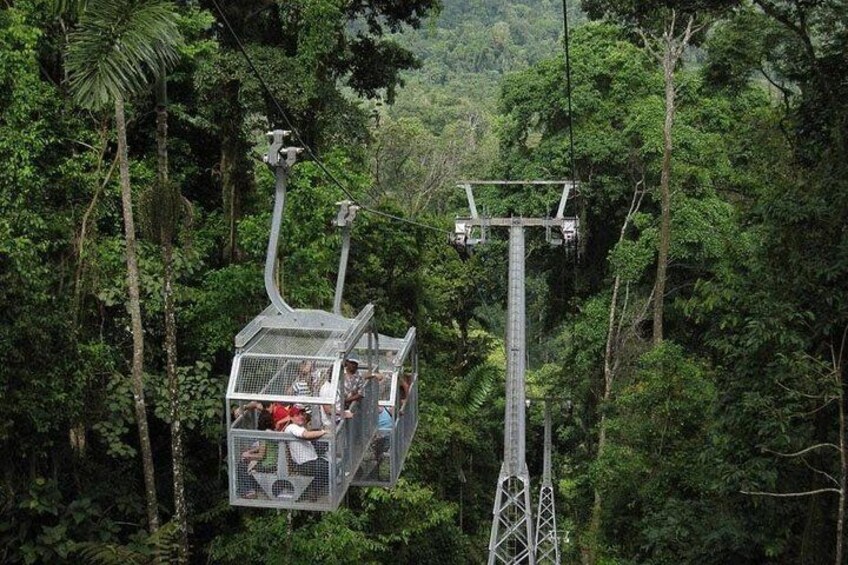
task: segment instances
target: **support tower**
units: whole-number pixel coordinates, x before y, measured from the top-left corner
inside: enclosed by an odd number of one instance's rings
[[[557,532],[555,507],[551,468],[552,432],[550,400],[545,400],[544,429],[544,447],[543,474],[538,504],[535,546],[535,557],[537,565],[547,564],[560,565],[559,542]]]
[[[525,458],[525,384],[526,336],[525,305],[525,227],[545,227],[548,241],[554,245],[576,243],[579,222],[576,217],[565,218],[564,211],[570,192],[574,186],[574,181],[463,181],[458,185],[466,190],[471,217],[456,219],[454,245],[468,247],[484,242],[491,227],[509,227],[508,318],[506,339],[507,365],[504,446],[504,458],[499,476],[493,512],[488,561],[489,565],[502,564],[535,564],[535,558],[529,476]],[[471,186],[480,185],[561,185],[563,189],[556,218],[485,218],[478,215]],[[562,237],[551,235],[551,227],[558,227]]]

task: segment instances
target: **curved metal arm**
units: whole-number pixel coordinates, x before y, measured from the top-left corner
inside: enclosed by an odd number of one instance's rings
[[[294,311],[283,299],[277,286],[275,274],[282,220],[285,207],[286,188],[290,167],[296,162],[297,154],[301,152],[300,148],[291,147],[283,148],[283,140],[290,133],[282,130],[276,130],[268,134],[270,145],[265,161],[274,172],[275,176],[275,198],[270,236],[267,249],[264,276],[265,288],[271,302],[280,313]]]
[[[336,225],[342,228],[342,246],[334,298],[333,314],[341,315],[341,305],[346,275],[346,270],[348,261],[350,246],[350,236],[351,226],[354,219],[359,208],[351,201],[347,201],[338,202],[340,209],[336,221]]]

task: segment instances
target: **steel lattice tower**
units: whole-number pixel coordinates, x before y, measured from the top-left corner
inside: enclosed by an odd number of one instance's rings
[[[543,476],[540,491],[538,506],[535,545],[535,556],[537,564],[560,564],[559,542],[557,533],[554,494],[552,482],[551,461],[552,442],[551,431],[551,417],[550,400],[545,400]]]
[[[508,306],[506,339],[507,365],[504,446],[504,457],[499,476],[493,512],[488,561],[489,565],[504,564],[535,564],[535,557],[529,475],[525,458],[525,394],[526,346],[525,293],[525,227],[546,227],[549,242],[553,244],[574,243],[577,236],[578,218],[565,218],[563,213],[573,181],[466,181],[460,184],[465,190],[471,213],[471,218],[457,218],[454,243],[465,248],[485,241],[488,229],[492,227],[509,227]],[[471,187],[475,184],[522,185],[561,185],[563,190],[556,218],[479,218]],[[550,237],[553,226],[561,230],[562,238]]]

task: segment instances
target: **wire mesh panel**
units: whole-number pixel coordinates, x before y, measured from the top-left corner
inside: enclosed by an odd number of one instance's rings
[[[230,479],[230,502],[235,505],[301,509],[326,511],[335,509],[341,499],[329,478],[336,475],[334,467],[338,464],[328,454],[334,453],[334,438],[311,440],[299,439],[290,433],[271,431],[240,431],[231,434],[229,449]]]
[[[403,340],[380,336],[379,369],[390,368],[391,373],[381,372],[377,380],[380,391],[380,398],[377,415],[377,430],[358,470],[353,484],[360,486],[380,486],[391,487],[396,483],[402,469],[408,449],[418,422],[417,395],[417,351],[415,345],[415,331],[412,327]]]
[[[350,406],[351,417],[345,419],[343,429],[347,445],[345,451],[349,458],[349,465],[345,468],[344,484],[345,488],[351,483],[357,470],[360,466],[375,433],[377,424],[377,412],[378,406],[376,402],[367,402],[359,401]],[[376,382],[369,380],[365,385],[365,396],[376,400],[377,389]]]
[[[397,443],[398,452],[396,460],[398,461],[397,474],[399,474],[406,457],[419,421],[418,404],[418,382],[413,382],[405,405],[401,411],[401,415],[398,420]]]
[[[346,376],[342,365],[360,342],[368,345],[358,354],[374,360],[377,336],[373,329],[373,307],[369,306],[354,320],[315,311],[296,311],[275,316],[263,313],[237,336],[243,346],[235,354],[227,394],[228,416],[228,450],[230,501],[233,505],[327,511],[338,507],[375,432],[379,389],[376,381],[368,379],[358,385],[356,401],[348,404],[346,400]]]
[[[315,397],[320,396],[321,387],[332,380],[334,359],[301,356],[263,355],[251,353],[240,354],[235,376],[236,380],[233,393],[255,396],[296,396]]]

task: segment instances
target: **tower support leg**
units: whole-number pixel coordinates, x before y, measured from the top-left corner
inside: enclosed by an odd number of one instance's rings
[[[533,545],[532,523],[529,475],[525,466],[522,472],[516,475],[508,475],[503,466],[499,478],[493,513],[493,521],[490,539],[488,565],[512,564],[523,564],[535,565]]]

